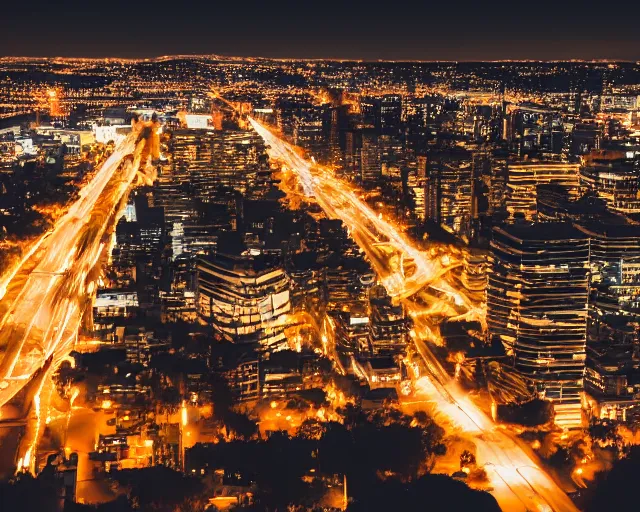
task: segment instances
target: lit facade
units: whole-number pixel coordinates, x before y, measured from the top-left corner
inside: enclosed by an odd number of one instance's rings
[[[545,397],[553,401],[558,425],[573,426],[581,422],[580,402],[585,368],[589,286],[589,239],[584,233],[568,224],[551,224],[517,225],[494,229],[494,238],[491,244],[491,271],[489,275],[487,291],[487,320],[490,337],[501,342],[517,370],[534,381]]]
[[[640,213],[640,168],[637,161],[632,158],[628,158],[625,152],[617,151],[593,151],[584,157],[580,177],[583,187],[592,191],[605,200],[610,209],[624,213]]]
[[[380,156],[380,151],[378,145],[378,138],[374,133],[368,132],[362,133],[362,146],[360,150],[360,178],[363,184],[370,185],[378,183],[382,175],[382,166]]]
[[[424,197],[426,217],[451,232],[462,234],[467,233],[470,227],[472,208],[472,179],[473,175],[471,162],[463,158],[450,157],[440,155],[426,161],[426,181]]]
[[[508,168],[506,188],[506,206],[511,222],[519,218],[529,221],[537,219],[536,199],[537,195],[537,186],[545,184],[556,184],[566,187],[574,197],[578,197],[580,184],[578,164],[550,162],[518,162],[508,164]]]
[[[591,295],[590,304],[591,329],[589,334],[595,341],[608,336],[616,343],[631,342],[637,338],[636,330],[629,330],[627,324],[637,325],[640,321],[640,229],[635,225],[606,225],[602,223],[592,223],[577,226],[590,240]]]
[[[321,154],[326,140],[324,134],[324,110],[319,107],[311,107],[302,109],[293,117],[293,140],[294,144],[310,151],[315,155]]]
[[[232,131],[176,130],[173,135],[172,144],[172,167],[171,172],[174,180],[182,183],[189,182],[192,188],[205,200],[212,190],[222,185],[245,193],[257,183],[258,171],[266,162],[262,140],[254,131]]]
[[[407,320],[405,316],[404,308],[400,305],[393,305],[388,297],[384,297],[371,300],[371,316],[369,342],[370,346],[370,350],[373,355],[382,355],[403,353],[406,348],[408,340],[408,335]]]
[[[202,258],[198,260],[197,273],[197,306],[200,319],[209,324],[224,338],[235,343],[258,343],[262,348],[270,350],[282,348],[287,343],[284,332],[288,313],[290,309],[290,280],[282,268],[276,263],[263,256],[234,256],[219,254],[212,258]]]

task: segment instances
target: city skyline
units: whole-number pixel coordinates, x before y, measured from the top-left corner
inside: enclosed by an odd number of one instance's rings
[[[16,18],[14,48],[108,54],[105,58],[0,57],[0,496],[6,509],[32,512],[233,511],[364,512],[473,510],[479,512],[601,512],[633,508],[640,445],[640,60],[563,60],[561,48],[595,52],[595,28],[605,42],[598,51],[615,52],[613,25],[623,52],[636,52],[631,16],[608,26],[618,11],[548,5],[447,6],[333,5],[127,5],[39,5],[27,21]],[[367,52],[373,60],[232,57],[181,50],[219,44],[266,53]],[[471,53],[549,51],[560,60],[379,60],[400,53]],[[157,58],[114,57],[119,53],[164,53]]]

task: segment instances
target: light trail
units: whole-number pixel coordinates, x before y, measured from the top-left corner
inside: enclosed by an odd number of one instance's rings
[[[269,148],[270,157],[281,162],[287,167],[295,171],[306,196],[315,200],[330,218],[341,219],[349,229],[352,236],[369,257],[389,294],[393,297],[400,298],[411,296],[428,284],[436,285],[454,301],[468,310],[473,310],[474,304],[465,294],[455,289],[441,277],[445,272],[461,264],[448,254],[449,264],[445,265],[442,258],[431,258],[406,237],[399,226],[391,221],[383,218],[361,199],[360,194],[354,187],[335,177],[331,169],[316,164],[302,157],[298,149],[280,138],[254,119],[249,118],[250,123]],[[407,272],[402,269],[389,270],[388,255],[381,256],[379,246],[389,246],[412,267],[411,272]]]
[[[270,156],[295,172],[306,196],[318,203],[328,217],[340,219],[348,226],[351,236],[365,253],[390,295],[403,302],[410,316],[414,318],[416,351],[420,354],[429,376],[418,379],[416,396],[425,402],[429,402],[448,428],[471,439],[476,445],[478,463],[484,466],[491,483],[493,493],[503,510],[530,512],[573,512],[577,510],[563,490],[542,470],[531,456],[492,421],[451,378],[430,350],[426,342],[439,342],[437,319],[444,317],[484,321],[484,309],[482,304],[477,304],[464,292],[457,289],[448,271],[460,264],[456,253],[452,250],[441,256],[421,250],[390,221],[384,219],[361,200],[357,190],[334,176],[330,169],[316,164],[302,157],[299,150],[250,117],[253,127],[264,140]],[[413,272],[395,268],[392,263],[394,253],[411,262]],[[419,300],[408,300],[412,296]]]
[[[51,231],[47,231],[34,243],[31,246],[22,257],[13,267],[10,271],[6,272],[0,279],[0,300],[2,300],[7,291],[7,287],[17,274],[30,259],[36,251],[38,251],[44,241],[51,233]]]
[[[91,307],[92,294],[95,286],[91,277],[104,259],[109,246],[104,240],[111,236],[141,163],[141,153],[145,142],[135,143],[135,134],[130,134],[114,151],[91,180],[80,192],[79,197],[64,216],[59,219],[51,230],[37,241],[19,263],[0,283],[0,407],[4,405],[26,386],[48,359],[54,362],[46,368],[48,375],[74,346],[86,310]],[[41,400],[42,384],[34,397],[36,424],[27,423],[27,430],[33,430],[22,440],[29,445],[20,449],[24,454],[18,469],[33,469],[40,430],[42,407],[50,407]]]

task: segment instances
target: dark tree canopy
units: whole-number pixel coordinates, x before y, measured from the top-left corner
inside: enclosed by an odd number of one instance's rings
[[[387,512],[393,510],[407,512],[420,511],[439,512],[462,511],[487,512],[497,512],[501,510],[494,498],[486,492],[473,490],[463,483],[443,475],[426,475],[406,485],[398,480],[388,480],[371,487],[368,492],[363,494],[348,507],[348,512]]]
[[[407,500],[438,487],[437,483],[430,487],[419,478],[429,469],[427,462],[436,453],[442,453],[442,431],[434,427],[429,417],[414,418],[400,413],[367,415],[357,408],[351,408],[347,411],[349,424],[307,422],[295,438],[283,433],[275,433],[265,440],[224,442],[210,445],[197,445],[187,452],[187,470],[204,468],[224,468],[228,482],[246,485],[256,483],[259,490],[256,496],[260,506],[280,510],[290,504],[313,506],[315,493],[312,485],[301,480],[304,475],[347,476],[349,495],[364,507],[372,488],[378,487],[382,481],[389,482],[382,487],[394,496],[390,500],[402,499]],[[455,487],[469,492],[461,495],[460,500],[468,497],[469,503],[477,503],[480,510],[493,510],[491,498],[484,494],[469,490],[465,484],[443,477]],[[486,502],[488,508],[482,508]]]
[[[604,472],[597,474],[586,495],[584,506],[585,512],[629,511],[638,509],[637,479],[640,472],[640,447],[632,447],[628,456],[616,462],[608,473]]]
[[[58,490],[51,472],[47,471],[46,473],[43,471],[38,478],[34,478],[31,474],[27,473],[19,474],[12,480],[0,484],[0,510],[5,511],[23,511],[27,512],[50,511],[55,510],[58,500]]]

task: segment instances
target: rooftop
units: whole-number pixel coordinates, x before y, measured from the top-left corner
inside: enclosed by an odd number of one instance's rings
[[[567,222],[553,222],[549,223],[521,224],[506,225],[493,228],[495,233],[501,232],[513,239],[520,241],[526,241],[530,242],[537,241],[545,242],[575,240],[585,240],[588,238],[586,234],[572,224]]]

